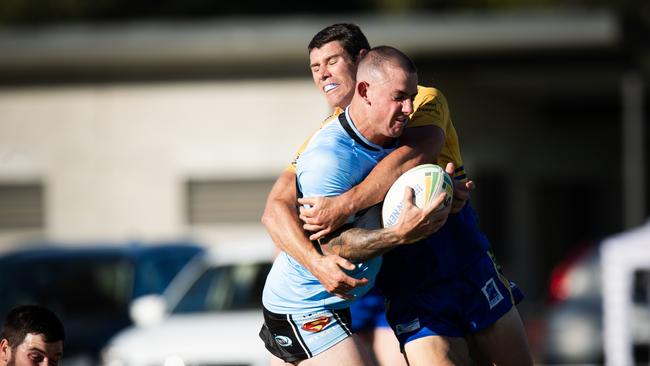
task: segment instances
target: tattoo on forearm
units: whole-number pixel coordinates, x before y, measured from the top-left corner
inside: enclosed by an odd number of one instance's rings
[[[396,245],[390,232],[384,229],[369,230],[360,228],[352,228],[345,231],[338,236],[333,238],[327,242],[328,249],[332,254],[336,254],[349,260],[354,262],[367,260],[382,254],[392,248]]]

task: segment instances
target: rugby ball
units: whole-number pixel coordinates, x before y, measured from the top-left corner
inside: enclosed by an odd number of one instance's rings
[[[415,195],[415,202],[418,207],[423,208],[442,192],[446,192],[446,197],[441,208],[446,207],[451,204],[453,196],[453,183],[451,178],[442,168],[437,165],[431,164],[424,164],[415,167],[402,174],[394,183],[387,193],[383,202],[382,213],[382,220],[384,228],[394,226],[397,222],[403,206],[404,193],[406,185],[412,187]]]

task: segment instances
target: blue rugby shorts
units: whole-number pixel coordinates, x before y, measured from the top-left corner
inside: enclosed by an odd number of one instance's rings
[[[386,319],[385,297],[375,287],[366,294],[354,301],[350,305],[350,309],[352,316],[352,329],[354,333],[372,330],[376,328],[388,328],[389,325]]]
[[[491,252],[487,251],[477,262],[470,265],[460,274],[430,286],[425,290],[421,290],[416,293],[407,293],[388,300],[387,318],[402,347],[410,341],[427,336],[438,336],[459,337],[485,329],[507,313],[515,305],[522,301],[524,295],[517,286],[505,277]]]

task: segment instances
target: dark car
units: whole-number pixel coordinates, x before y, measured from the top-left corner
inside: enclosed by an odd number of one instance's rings
[[[170,242],[153,244],[131,243],[124,245],[111,245],[59,246],[50,244],[18,250],[0,256],[0,314],[3,318],[11,307],[17,304],[39,304],[49,307],[61,317],[66,329],[66,339],[63,363],[79,365],[96,364],[102,347],[118,331],[130,325],[129,306],[132,300],[144,295],[162,293],[173,278],[194,256],[204,251],[201,246],[187,242]]]

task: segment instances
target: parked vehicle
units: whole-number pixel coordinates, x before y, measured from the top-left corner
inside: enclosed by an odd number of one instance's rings
[[[108,366],[167,365],[230,365],[269,366],[270,357],[258,336],[263,320],[261,309],[261,294],[265,280],[271,266],[272,247],[270,243],[246,245],[224,245],[208,252],[188,265],[170,285],[162,297],[151,296],[141,299],[134,303],[131,310],[137,325],[126,329],[112,339],[102,353],[103,364]]]
[[[60,246],[44,243],[38,246],[18,250],[0,256],[0,314],[3,318],[10,308],[18,304],[39,304],[49,307],[61,317],[66,329],[65,354],[60,364],[91,365],[98,363],[99,352],[111,336],[132,323],[128,314],[129,304],[140,296],[162,293],[177,273],[196,255],[204,251],[196,244],[182,242],[173,243],[109,245]]]
[[[605,361],[603,334],[603,315],[600,255],[599,245],[583,246],[569,255],[554,270],[550,281],[549,292],[550,303],[545,318],[545,333],[542,352],[543,364],[601,364]],[[631,296],[633,305],[630,311],[632,315],[630,325],[636,362],[649,362],[648,349],[650,342],[650,298],[647,293],[650,288],[650,278],[647,271],[638,271],[635,275]]]

